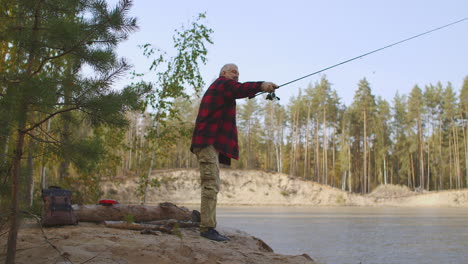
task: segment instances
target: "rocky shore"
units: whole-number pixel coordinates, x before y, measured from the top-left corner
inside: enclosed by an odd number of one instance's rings
[[[311,264],[315,263],[311,257],[305,254],[294,256],[275,254],[272,249],[260,239],[239,230],[225,229],[219,230],[230,238],[230,242],[216,242],[200,237],[197,228],[182,228],[176,236],[157,232],[152,234],[142,234],[138,231],[107,228],[101,224],[81,222],[75,226],[69,226],[46,228],[42,229],[39,224],[27,220],[20,230],[18,239],[16,263],[21,264],[44,263],[55,263],[59,264],[72,263],[86,263],[113,264],[117,263],[142,264],[237,264],[245,263],[272,264]],[[5,251],[0,253],[0,262],[5,262]],[[0,248],[5,248],[6,239],[0,239]]]

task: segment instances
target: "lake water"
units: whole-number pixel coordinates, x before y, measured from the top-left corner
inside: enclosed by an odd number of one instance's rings
[[[400,264],[408,263],[417,264],[468,264],[468,210],[463,208],[372,208],[350,207],[218,207],[217,212],[218,226],[240,229],[260,238],[273,248],[276,253],[295,255],[306,253],[317,261],[327,264]]]

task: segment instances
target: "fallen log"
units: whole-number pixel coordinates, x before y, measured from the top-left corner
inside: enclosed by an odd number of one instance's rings
[[[130,223],[123,221],[104,221],[104,225],[107,227],[120,229],[137,230],[143,231],[144,230],[158,231],[169,234],[172,234],[172,227],[166,226],[155,225],[136,223]]]
[[[171,203],[161,203],[157,206],[139,205],[132,205],[116,204],[108,206],[100,205],[73,205],[74,212],[79,220],[77,221],[88,222],[119,221],[121,221],[131,216],[135,222],[147,222],[151,221],[173,219],[181,221],[186,221],[199,222],[199,211],[192,211],[184,207],[179,207]]]
[[[163,225],[173,227],[177,225],[181,228],[195,227],[199,227],[200,223],[201,222],[185,221],[181,221],[173,219],[169,219],[167,220],[161,220],[146,222],[140,223],[142,224],[159,225]]]

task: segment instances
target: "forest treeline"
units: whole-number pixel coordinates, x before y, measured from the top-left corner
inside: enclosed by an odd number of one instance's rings
[[[396,94],[391,102],[373,94],[370,83],[364,78],[354,87],[355,93],[352,104],[345,106],[325,76],[320,81],[303,89],[285,105],[262,99],[245,99],[238,104],[237,115],[240,145],[240,160],[233,163],[233,168],[246,169],[257,169],[280,172],[354,192],[367,193],[380,184],[401,184],[417,190],[438,190],[466,188],[468,184],[468,146],[467,131],[468,97],[468,76],[461,87],[454,88],[450,83],[425,84],[422,88],[416,84],[409,94]],[[179,119],[170,120],[161,131],[161,144],[155,153],[157,157],[153,162],[153,168],[197,168],[195,157],[189,150],[191,135],[198,108],[198,97],[191,100],[175,100],[175,107],[180,111]],[[122,159],[120,171],[124,174],[145,168],[148,161],[146,134],[147,121],[139,114],[133,112],[131,125],[124,137],[126,150],[122,149],[119,155]]]

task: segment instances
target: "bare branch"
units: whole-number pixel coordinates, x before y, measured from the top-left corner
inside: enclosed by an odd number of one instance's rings
[[[94,259],[99,256],[102,252],[105,252],[105,250],[100,253],[87,260],[84,260],[86,261],[79,263],[82,264],[86,263]]]
[[[73,262],[63,253],[58,249],[58,247],[51,243],[47,236],[46,235],[42,225],[40,217],[36,215],[26,211],[22,211],[22,213],[27,214],[35,218],[38,223],[42,233],[45,240],[52,248],[58,252],[60,256],[64,258],[68,261],[73,264]]]

